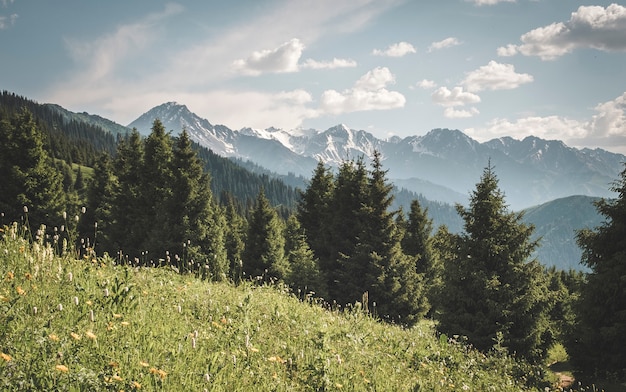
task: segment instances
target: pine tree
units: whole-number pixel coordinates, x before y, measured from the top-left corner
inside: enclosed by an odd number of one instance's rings
[[[417,291],[415,294],[419,299],[421,313],[430,310],[430,300],[436,296],[440,289],[441,283],[441,264],[435,256],[433,251],[432,228],[432,220],[428,218],[427,209],[422,209],[418,200],[412,200],[408,217],[405,227],[404,235],[401,242],[404,253],[413,259],[418,277]]]
[[[489,164],[472,194],[468,210],[457,204],[457,210],[464,221],[465,233],[457,237],[456,243],[449,247],[455,253],[445,266],[443,295],[440,302],[439,327],[442,332],[466,336],[471,344],[481,350],[490,350],[495,344],[528,359],[537,360],[543,356],[550,342],[545,341],[547,325],[547,304],[543,297],[547,289],[543,271],[536,260],[527,261],[537,245],[531,238],[533,227],[521,223],[522,213],[508,213],[493,167]]]
[[[322,161],[319,161],[313,174],[313,176],[304,192],[300,192],[300,197],[297,207],[297,218],[305,232],[311,249],[322,262],[328,262],[330,255],[329,243],[331,242],[330,231],[327,227],[331,217],[331,210],[330,205],[333,194],[334,182],[333,175],[329,168],[324,165]],[[329,269],[326,265],[324,269]]]
[[[577,232],[577,242],[583,251],[581,262],[591,269],[586,282],[582,287],[580,301],[577,307],[577,323],[574,329],[572,338],[568,345],[568,352],[578,371],[582,373],[614,377],[623,382],[626,378],[626,351],[622,343],[626,334],[626,163],[619,179],[612,185],[611,190],[617,193],[617,198],[613,200],[602,200],[596,203],[597,211],[606,218],[604,223],[592,230],[588,229]]]
[[[226,224],[227,226],[225,235],[226,239],[225,243],[229,265],[229,277],[233,282],[238,283],[242,280],[243,268],[242,260],[245,247],[245,240],[247,229],[245,219],[240,215],[237,212],[232,196],[228,198],[225,214]]]
[[[114,199],[117,185],[117,180],[113,173],[113,169],[111,159],[108,154],[103,153],[95,163],[93,176],[86,189],[86,210],[79,222],[79,232],[81,238],[89,238],[95,251],[100,254],[106,252],[113,256],[117,250],[112,244],[110,236],[110,232]]]
[[[151,257],[162,258],[172,245],[169,239],[171,235],[169,225],[172,220],[172,214],[177,213],[171,209],[173,194],[173,186],[174,177],[172,171],[173,147],[171,137],[166,131],[160,119],[155,119],[150,133],[144,142],[144,159],[141,169],[140,198],[143,202],[141,220],[145,236],[142,247],[150,252]]]
[[[44,148],[43,135],[36,124],[31,113],[25,109],[19,113],[0,121],[0,144],[3,150],[0,159],[0,180],[3,188],[0,194],[0,210],[8,221],[20,221],[23,216],[23,207],[27,206],[30,223],[38,228],[40,224],[45,224],[49,227],[59,226],[63,223],[61,217],[67,203],[62,186],[62,177],[58,170]]]
[[[143,143],[137,130],[133,129],[129,136],[120,140],[114,163],[114,172],[118,180],[118,185],[114,195],[114,200],[111,210],[111,226],[110,233],[112,245],[116,250],[121,251],[132,259],[139,256],[142,252],[147,229],[144,225],[144,210],[148,208],[142,194],[142,177],[141,170],[143,166],[144,152]]]
[[[285,253],[290,266],[289,270],[290,272],[285,282],[295,290],[297,290],[305,294],[314,292],[316,296],[324,298],[327,296],[326,291],[326,283],[319,266],[319,261],[309,247],[304,231],[295,215],[291,215],[287,221],[285,232]]]
[[[387,171],[383,170],[380,153],[375,150],[371,171],[368,178],[368,198],[363,210],[360,240],[352,257],[348,259],[347,268],[362,286],[353,295],[361,295],[367,291],[369,300],[376,302],[378,315],[388,320],[410,325],[417,321],[425,312],[420,303],[419,288],[419,279],[413,258],[407,257],[402,251],[401,245],[402,233],[396,225],[396,211],[391,210],[393,199],[393,186],[386,178]]]
[[[265,281],[276,279],[282,280],[289,274],[288,265],[284,256],[284,240],[282,224],[275,210],[271,206],[262,188],[257,197],[256,203],[250,219],[243,262],[244,272],[249,276],[256,279],[260,277]]]

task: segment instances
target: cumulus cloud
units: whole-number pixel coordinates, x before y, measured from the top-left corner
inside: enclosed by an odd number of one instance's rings
[[[497,118],[489,122],[486,127],[465,129],[467,133],[478,140],[483,141],[504,136],[509,136],[519,139],[532,135],[545,139],[556,139],[563,140],[566,144],[576,147],[598,147],[626,154],[626,92],[613,100],[598,104],[594,109],[596,113],[587,120],[579,120],[558,116],[532,116],[513,120]]]
[[[357,62],[353,60],[349,59],[341,59],[335,58],[331,61],[317,61],[312,59],[308,59],[301,64],[301,68],[318,69],[327,69],[344,68],[355,67],[357,66]]]
[[[395,77],[387,67],[378,67],[364,74],[360,79],[356,81],[353,88],[339,92],[335,90],[326,90],[322,95],[320,101],[320,113],[336,114],[370,110],[385,110],[404,107],[406,100],[404,96],[400,93],[395,91],[388,91],[387,85],[395,83]]]
[[[479,110],[474,107],[467,109],[469,110],[463,109],[456,109],[452,107],[448,107],[444,109],[444,116],[447,118],[469,118],[479,114]]]
[[[488,64],[468,73],[461,84],[465,86],[468,91],[475,92],[486,90],[493,90],[514,89],[524,84],[534,81],[533,75],[516,73],[514,65],[508,64],[501,64],[491,60]]]
[[[416,83],[417,86],[423,89],[431,89],[437,87],[437,85],[434,81],[425,79],[424,79]]]
[[[577,11],[572,13],[570,19],[566,22],[559,22],[535,29],[521,36],[521,45],[510,44],[504,47],[498,48],[498,55],[503,56],[511,56],[519,53],[526,56],[537,56],[544,60],[553,60],[578,48],[591,48],[606,51],[626,51],[626,7],[616,4],[611,4],[605,8],[601,6],[580,6]]]
[[[295,38],[289,41],[284,43],[277,48],[253,52],[247,59],[242,59],[236,60],[233,64],[235,68],[242,73],[255,76],[265,73],[286,73],[298,71],[298,63],[304,49],[304,46],[299,39]]]
[[[443,40],[431,43],[431,44],[428,49],[428,53],[433,51],[451,47],[460,45],[461,43],[457,38],[453,37],[449,37]]]
[[[396,43],[391,45],[385,50],[374,49],[372,53],[374,55],[380,56],[395,57],[402,57],[408,54],[412,53],[416,53],[416,50],[412,44],[403,41],[403,42]]]
[[[462,106],[470,104],[474,104],[480,102],[481,100],[479,96],[470,92],[464,91],[462,87],[458,86],[450,90],[446,87],[440,87],[432,93],[431,97],[433,102],[441,106],[447,107]]]

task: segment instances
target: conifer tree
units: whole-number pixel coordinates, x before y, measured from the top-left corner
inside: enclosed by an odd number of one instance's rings
[[[226,226],[225,243],[229,265],[229,275],[231,280],[236,283],[241,282],[243,271],[243,266],[242,262],[245,245],[245,240],[247,229],[245,219],[237,213],[233,198],[229,195],[225,212]]]
[[[547,304],[543,297],[547,289],[543,271],[536,260],[527,261],[538,243],[531,240],[533,227],[522,223],[522,213],[508,213],[493,167],[489,164],[472,194],[468,210],[457,204],[457,210],[464,221],[465,233],[458,236],[454,245],[449,247],[455,253],[445,266],[443,295],[440,302],[439,327],[442,332],[466,336],[471,344],[481,350],[488,350],[497,345],[530,360],[540,359],[545,353],[549,342],[545,341],[548,324],[547,315]]]
[[[360,237],[365,223],[364,216],[364,208],[369,202],[367,170],[362,158],[355,161],[345,161],[341,165],[336,176],[331,203],[331,215],[327,225],[329,233],[328,252],[329,256],[327,260],[321,260],[322,272],[327,276],[329,297],[343,305],[361,300],[365,287],[369,287],[371,283],[371,275],[366,272],[367,264],[349,259],[355,254],[357,245],[361,243]],[[365,279],[369,279],[368,284]]]
[[[43,135],[35,122],[31,113],[24,109],[19,113],[0,121],[0,144],[3,150],[0,156],[0,181],[2,188],[0,195],[0,210],[8,221],[19,221],[23,216],[23,207],[27,206],[29,221],[33,225],[32,229],[37,229],[40,224],[45,224],[49,227],[60,226],[62,222],[61,216],[66,206],[66,200],[63,190],[61,175],[44,148]]]
[[[284,256],[284,247],[285,243],[283,232],[282,224],[275,210],[271,207],[263,189],[261,189],[257,197],[254,209],[251,215],[248,230],[243,262],[244,271],[246,275],[255,279],[261,277],[266,281],[273,279],[283,280],[289,274],[288,265]]]
[[[121,139],[118,145],[114,166],[114,172],[118,180],[118,184],[115,194],[111,212],[112,217],[110,229],[112,245],[115,249],[132,258],[139,256],[142,250],[147,228],[144,225],[144,210],[148,208],[142,194],[142,179],[141,168],[143,167],[144,151],[140,133],[134,128],[128,137]]]
[[[172,171],[173,147],[171,137],[166,131],[160,119],[155,119],[150,133],[144,142],[144,160],[141,168],[140,197],[143,202],[141,220],[146,235],[143,244],[143,248],[150,251],[152,257],[164,257],[171,246],[169,239],[171,235],[168,224],[172,222],[172,216],[175,212],[171,208],[171,203],[173,196],[173,175]]]
[[[577,242],[583,251],[581,262],[591,269],[586,282],[582,287],[580,303],[576,306],[577,320],[572,337],[568,345],[568,352],[578,371],[582,373],[613,377],[623,382],[626,378],[626,352],[623,343],[626,332],[626,163],[624,169],[620,174],[620,178],[612,185],[611,190],[617,193],[617,198],[612,200],[603,199],[596,203],[597,211],[606,218],[604,223],[592,230],[588,229],[577,232]]]
[[[300,198],[297,207],[297,218],[305,232],[311,249],[320,260],[327,263],[330,256],[329,242],[331,242],[330,231],[328,227],[328,223],[331,217],[331,209],[330,205],[333,194],[334,184],[334,180],[333,175],[329,168],[325,166],[323,162],[319,161],[311,179],[305,191],[300,192]],[[328,269],[327,265],[324,269]]]
[[[114,248],[111,242],[110,233],[112,214],[115,192],[117,185],[117,180],[113,173],[111,158],[107,153],[103,153],[95,163],[93,176],[87,187],[86,210],[79,223],[79,232],[81,238],[90,238],[95,251],[100,254],[106,252],[113,256],[118,249]]]
[[[163,247],[171,253],[182,253],[181,244],[188,242],[187,250],[188,256],[205,268],[203,275],[209,272],[213,280],[221,280],[225,278],[229,269],[224,239],[225,222],[220,209],[213,197],[210,187],[210,179],[208,174],[203,171],[202,164],[193,149],[191,141],[187,132],[183,130],[179,137],[175,139],[170,170],[173,176],[169,185],[171,195],[163,212],[166,222],[166,227],[162,235],[168,240]]]
[[[287,221],[285,232],[285,253],[290,266],[289,270],[290,272],[286,281],[294,290],[298,290],[304,293],[314,292],[316,296],[324,298],[327,296],[326,291],[326,283],[319,267],[319,261],[310,248],[306,240],[306,236],[296,216],[292,214]]]

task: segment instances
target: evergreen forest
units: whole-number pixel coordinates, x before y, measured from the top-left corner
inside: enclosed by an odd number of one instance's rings
[[[534,227],[523,222],[523,213],[510,212],[498,184],[497,168],[488,161],[469,198],[469,206],[455,206],[464,226],[460,233],[434,224],[427,207],[416,197],[406,211],[395,203],[393,189],[378,153],[369,166],[360,158],[345,161],[336,171],[319,162],[303,189],[295,188],[265,174],[256,174],[193,143],[185,130],[168,131],[157,118],[146,138],[135,131],[115,135],[96,125],[65,118],[51,108],[4,91],[0,105],[0,209],[3,241],[13,224],[23,228],[27,241],[45,243],[56,255],[69,255],[79,260],[108,260],[116,265],[138,268],[168,269],[200,280],[240,285],[287,287],[299,299],[317,298],[322,307],[335,312],[363,312],[380,321],[408,329],[417,328],[425,320],[432,322],[438,333],[482,352],[512,357],[535,370],[524,382],[538,388],[545,384],[546,361],[557,349],[565,352],[576,378],[590,384],[601,379],[616,385],[626,382],[626,351],[621,343],[626,333],[626,166],[612,188],[620,197],[595,203],[605,221],[600,227],[578,231],[577,238],[588,273],[548,269],[531,257],[539,242],[532,240]]]

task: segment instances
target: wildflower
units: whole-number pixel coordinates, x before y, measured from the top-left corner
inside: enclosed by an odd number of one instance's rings
[[[36,315],[38,311],[37,307],[33,307],[33,314]]]
[[[0,295],[0,301],[5,302],[9,302],[10,300],[9,298],[3,295]]]
[[[61,372],[63,373],[67,373],[69,371],[68,367],[64,365],[59,364],[55,366],[55,368],[56,370]]]
[[[71,333],[70,334],[70,335],[73,339],[78,341],[79,339],[80,341],[81,337],[79,334],[73,332]]]
[[[105,297],[109,297],[109,292],[108,288],[105,288],[104,291],[104,295]]]
[[[122,315],[117,313],[113,313],[113,318],[122,318]]]
[[[131,383],[131,387],[134,389],[141,389],[141,387],[142,387],[140,383],[136,381],[134,381]]]
[[[25,295],[25,291],[21,286],[17,286],[16,288],[16,292],[20,295]]]
[[[120,382],[124,380],[118,375],[116,374],[111,377],[111,378],[113,381],[117,381]]]
[[[93,310],[90,310],[89,313],[90,317],[90,321],[93,322],[95,322],[95,319]]]
[[[63,311],[63,305],[61,304],[59,304],[57,308],[58,308],[59,311]]]
[[[210,374],[206,373],[204,376],[206,382],[210,382],[211,377]]]
[[[130,323],[126,321],[122,321],[120,324],[123,326],[127,326],[131,324]]]
[[[249,351],[255,352],[259,352],[259,349],[258,349],[254,347],[250,346],[249,349]]]
[[[25,278],[26,280],[30,280],[32,279],[32,275],[28,272],[25,273]]]
[[[140,366],[144,367],[148,367],[149,365],[148,363],[144,361],[141,361],[139,362]]]
[[[339,383],[335,383],[335,387],[339,389],[343,388],[343,385]]]
[[[53,333],[49,335],[48,338],[53,341],[57,342],[59,341],[59,337],[55,334]]]
[[[86,300],[86,304],[90,306],[93,304],[91,300],[88,300],[87,302]]]
[[[97,337],[96,336],[92,331],[87,331],[85,334],[87,338],[91,339],[92,340],[96,340]]]
[[[196,339],[194,336],[191,340],[191,344],[193,349],[197,348],[196,347]]]
[[[12,359],[12,357],[8,354],[2,352],[1,354],[0,352],[0,357],[6,361],[7,362],[11,361]]]
[[[76,306],[79,304],[79,300],[78,297],[74,296],[76,297],[73,297],[73,301]]]
[[[113,368],[117,368],[119,367],[119,363],[114,361],[110,361],[112,362],[109,362],[109,366],[111,366]]]
[[[28,213],[28,207],[27,206],[23,206],[23,209],[24,213]]]

